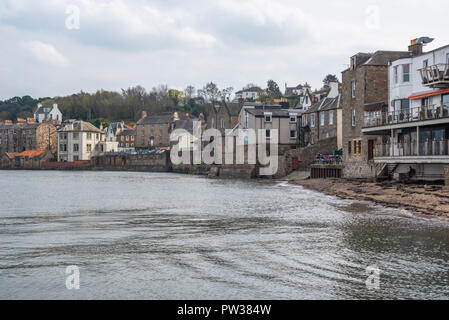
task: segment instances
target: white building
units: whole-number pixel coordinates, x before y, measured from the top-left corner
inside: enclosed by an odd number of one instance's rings
[[[250,99],[255,100],[259,98],[259,93],[261,89],[257,87],[251,87],[253,88],[244,89],[236,92],[235,94],[235,98],[238,99],[242,99],[246,100]]]
[[[444,175],[443,166],[449,162],[449,45],[427,52],[423,52],[423,46],[431,39],[421,38],[412,41],[410,48],[410,57],[400,59],[392,62],[389,67],[389,105],[385,107],[384,112],[365,113],[365,127],[362,131],[367,134],[377,134],[381,137],[377,140],[376,153],[374,161],[380,164],[391,164],[394,169],[392,174],[409,174],[411,178],[430,180],[442,179]]]
[[[57,104],[53,104],[53,106],[43,106],[43,105],[39,103],[35,112],[34,113],[34,118],[38,123],[42,123],[43,121],[47,121],[51,119],[55,125],[57,125],[61,124],[62,120],[62,114],[60,110],[59,109]]]
[[[106,141],[105,133],[101,130],[87,122],[81,121],[76,121],[66,125],[58,131],[58,161],[63,162],[71,162],[79,160],[89,160],[94,156],[98,156],[106,152],[118,151],[118,142],[110,141]]]

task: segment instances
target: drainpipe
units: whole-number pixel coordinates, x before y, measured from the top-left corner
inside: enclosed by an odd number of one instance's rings
[[[391,144],[391,156],[394,157],[394,131],[395,130],[391,129],[391,140],[390,138]]]

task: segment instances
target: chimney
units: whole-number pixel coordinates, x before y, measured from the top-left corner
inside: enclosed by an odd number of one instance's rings
[[[147,116],[147,112],[146,111],[142,111],[142,118],[146,118]]]
[[[338,81],[330,81],[329,84],[330,90],[327,97],[333,99],[331,98],[336,98],[339,94],[339,85]]]
[[[409,47],[408,46],[408,50],[412,55],[413,56],[417,56],[422,54],[423,52],[423,43],[418,43],[418,39],[414,39],[410,41],[412,42],[411,43]]]

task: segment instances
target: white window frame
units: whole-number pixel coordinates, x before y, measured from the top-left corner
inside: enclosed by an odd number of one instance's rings
[[[402,83],[410,83],[411,79],[411,71],[410,73],[411,69],[410,64],[403,64],[402,67]],[[409,80],[405,81],[405,77],[406,73],[405,72],[405,67],[408,66],[408,79]]]
[[[272,113],[270,112],[264,112],[264,117],[265,123],[271,123],[272,121]],[[270,120],[267,120],[268,119]]]
[[[310,115],[310,127],[314,128],[315,126],[315,115],[316,114],[312,113]]]
[[[290,130],[290,135],[290,139],[297,139],[297,131],[295,130]],[[291,135],[292,133],[293,132],[294,132],[294,136]]]
[[[298,115],[295,113],[291,113],[290,115],[289,113],[290,119],[290,123],[297,123],[297,119]]]
[[[351,94],[352,98],[355,98],[356,96],[356,80],[355,80],[351,82]]]
[[[323,110],[322,113],[321,111],[319,115],[320,117],[320,126],[324,126],[325,124],[325,113]]]
[[[329,125],[333,125],[334,123],[334,112],[333,110],[329,110],[329,118],[328,123]]]
[[[356,109],[353,109],[351,113],[351,123],[354,128],[356,125]]]
[[[266,129],[266,135],[265,136],[267,140],[271,139],[271,129]]]
[[[220,118],[221,129],[224,129],[225,127],[225,121],[223,117]]]

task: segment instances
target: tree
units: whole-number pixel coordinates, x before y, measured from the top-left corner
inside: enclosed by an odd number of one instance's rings
[[[324,78],[323,83],[325,87],[328,87],[331,81],[337,81],[338,83],[338,79],[336,75],[329,74]]]
[[[195,87],[191,85],[188,85],[184,91],[185,102],[188,103],[194,97],[195,91]]]
[[[246,85],[243,87],[243,90],[245,90],[253,88],[258,88],[258,86],[252,83],[250,83]]]
[[[198,90],[198,95],[204,99],[207,102],[213,103],[218,101],[222,94],[216,84],[212,82],[206,84],[203,88]]]
[[[222,100],[227,101],[231,100],[230,99],[230,97],[233,91],[234,91],[233,87],[229,87],[224,89],[221,91],[221,94]]]
[[[267,93],[270,99],[277,99],[282,97],[282,94],[277,83],[273,80],[268,80],[267,85]]]

